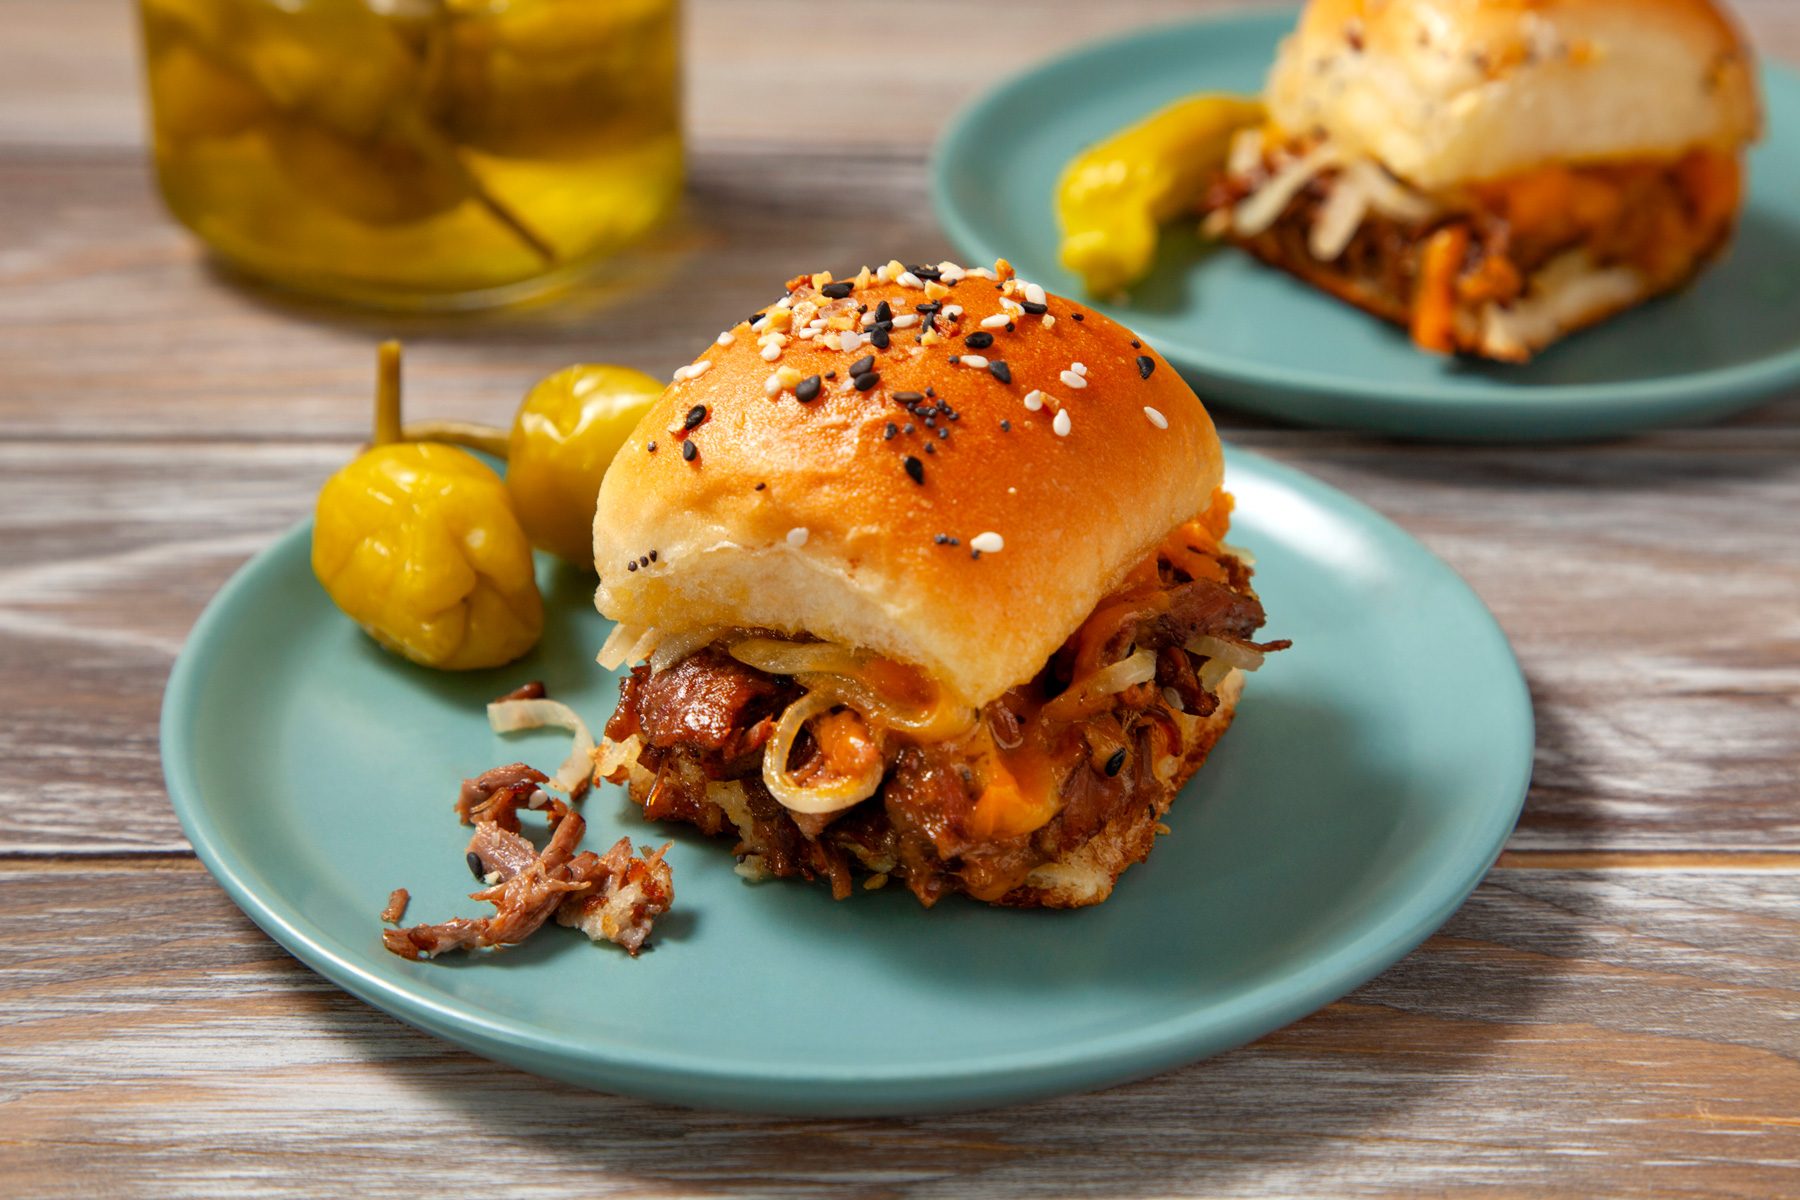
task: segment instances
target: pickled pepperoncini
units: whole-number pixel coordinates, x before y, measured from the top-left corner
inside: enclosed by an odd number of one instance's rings
[[[140,0],[159,183],[170,210],[227,259],[281,283],[338,298],[399,307],[451,307],[502,301],[566,278],[643,233],[673,206],[681,183],[676,0]]]
[[[529,652],[543,632],[543,607],[535,578],[531,546],[512,511],[506,487],[496,473],[467,451],[435,442],[399,442],[399,347],[391,342],[383,347],[376,444],[330,478],[318,497],[312,543],[312,568],[334,603],[384,647],[424,666],[454,670],[500,666]]]
[[[1201,94],[1182,99],[1082,152],[1065,167],[1056,191],[1056,211],[1061,234],[1060,258],[1064,267],[1081,278],[1090,292],[1101,297],[1116,293],[1150,272],[1160,225],[1196,208],[1209,178],[1223,168],[1235,132],[1262,121],[1263,107],[1255,99],[1222,94]]]

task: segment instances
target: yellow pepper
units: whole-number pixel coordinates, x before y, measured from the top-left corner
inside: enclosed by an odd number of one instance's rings
[[[377,444],[335,474],[318,495],[312,546],[312,568],[335,604],[385,647],[421,665],[454,670],[499,666],[527,653],[542,635],[543,609],[534,574],[531,547],[511,509],[506,486],[492,470],[466,451],[442,444],[393,442],[398,433],[398,346],[383,346],[383,397],[393,397],[377,418]]]
[[[593,524],[598,490],[605,471],[664,385],[642,372],[621,366],[582,364],[557,372],[534,385],[516,416],[508,441],[507,487],[520,523],[533,544],[589,571],[593,566]]]
[[[1194,208],[1211,176],[1224,166],[1234,134],[1263,120],[1265,110],[1255,99],[1223,94],[1201,94],[1182,99],[1081,153],[1067,165],[1057,186],[1056,211],[1062,235],[1060,257],[1064,267],[1082,278],[1089,292],[1102,296],[1116,293],[1150,272],[1160,225]]]

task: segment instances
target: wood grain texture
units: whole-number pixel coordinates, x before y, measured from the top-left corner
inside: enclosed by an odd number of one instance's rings
[[[622,360],[663,375],[797,268],[948,253],[927,208],[924,156],[944,118],[998,77],[1044,55],[1130,26],[1232,7],[1222,0],[1011,0],[1006,4],[687,0],[692,181],[683,219],[557,306],[472,320],[374,318],[330,311],[221,276],[159,208],[145,164],[132,6],[124,0],[0,0],[0,712],[0,1196],[480,1194],[650,1196],[1772,1196],[1800,1193],[1800,518],[1800,396],[1716,424],[1588,447],[1435,448],[1296,429],[1220,412],[1226,434],[1367,500],[1446,557],[1481,593],[1515,642],[1538,704],[1539,746],[1532,796],[1503,862],[1443,931],[1392,971],[1315,1016],[1221,1058],[1103,1094],[984,1114],[915,1121],[770,1121],[657,1107],[551,1084],[451,1049],[357,1002],[301,967],[248,923],[191,857],[164,797],[155,737],[168,666],[205,601],[236,566],[310,509],[314,489],[364,434],[373,341],[403,335],[417,411],[503,421],[531,380],[574,359]],[[1800,63],[1800,3],[1736,0],[1764,54]],[[853,116],[791,119],[796,78],[810,95],[857,98]]]
[[[1412,1189],[1442,1195],[1772,1196],[1789,1192],[1800,1167],[1800,872],[1495,872],[1446,928],[1397,968],[1311,1019],[1221,1058],[1108,1092],[985,1114],[893,1122],[765,1120],[644,1105],[547,1082],[455,1052],[334,990],[257,935],[194,865],[15,864],[1,874],[0,991],[9,1018],[0,1029],[1,1194],[38,1195],[49,1178],[71,1193],[157,1195],[317,1195],[507,1194],[847,1196],[1367,1196]]]

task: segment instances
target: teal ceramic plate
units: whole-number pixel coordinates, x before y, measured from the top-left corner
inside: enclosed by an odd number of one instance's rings
[[[1467,586],[1412,538],[1346,496],[1263,458],[1237,451],[1228,463],[1241,514],[1232,540],[1254,549],[1271,635],[1297,642],[1252,679],[1235,725],[1171,813],[1172,832],[1102,907],[1072,912],[996,910],[953,899],[927,912],[897,888],[833,902],[824,888],[736,877],[728,844],[646,825],[617,788],[600,788],[585,801],[589,845],[672,838],[677,903],[638,960],[557,927],[506,953],[412,964],[382,950],[378,916],[392,887],[413,891],[408,923],[490,911],[466,898],[465,831],[451,810],[459,779],[521,756],[551,767],[566,745],[548,732],[503,740],[486,729],[483,702],[536,677],[600,725],[617,699],[614,681],[592,661],[609,628],[592,610],[588,582],[544,564],[550,627],[535,656],[503,670],[450,678],[388,658],[330,606],[308,571],[308,528],[299,527],[243,569],[208,607],[177,664],[165,700],[161,745],[172,802],[199,855],[236,902],[276,940],[333,982],[410,1023],[484,1055],[580,1084],[692,1105],[810,1114],[892,1114],[996,1105],[1128,1080],[1232,1047],[1305,1015],[1388,967],[1448,917],[1486,871],[1515,822],[1530,771],[1533,727],[1527,692],[1504,636]]]
[[[1597,437],[1722,415],[1800,383],[1800,76],[1770,68],[1764,75],[1770,134],[1752,156],[1750,202],[1731,256],[1687,290],[1577,335],[1521,368],[1422,355],[1400,331],[1226,248],[1209,254],[1190,230],[1173,232],[1152,274],[1125,302],[1095,305],[1148,337],[1206,398],[1288,420],[1435,439],[1537,439]],[[1280,37],[1293,25],[1293,13],[1231,17],[1153,29],[1079,50],[1000,85],[961,115],[938,146],[932,173],[935,209],[951,240],[972,264],[1007,256],[1025,276],[1069,297],[1082,295],[1079,283],[1059,266],[1052,191],[1064,164],[1081,149],[1182,95],[1201,90],[1258,91]]]

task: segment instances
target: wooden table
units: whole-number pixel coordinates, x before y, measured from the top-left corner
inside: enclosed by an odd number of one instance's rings
[[[1593,446],[1487,449],[1408,445],[1219,415],[1227,435],[1364,498],[1425,540],[1484,595],[1517,646],[1539,710],[1537,773],[1523,819],[1502,862],[1448,926],[1404,962],[1325,1011],[1232,1054],[1107,1093],[970,1116],[913,1121],[781,1121],[675,1110],[550,1084],[428,1039],[327,985],[259,934],[195,862],[166,803],[155,740],[160,696],[172,659],[204,601],[244,559],[309,511],[315,488],[363,436],[373,340],[394,332],[409,339],[411,393],[436,411],[502,420],[532,379],[571,360],[612,358],[663,373],[799,268],[950,253],[929,215],[923,158],[940,122],[996,77],[1044,54],[1129,25],[1213,7],[1179,0],[870,3],[696,2],[689,13],[692,180],[687,220],[563,306],[471,323],[393,319],[332,312],[223,281],[160,209],[146,174],[133,24],[122,0],[0,0],[0,760],[6,764],[0,813],[0,1194],[579,1194],[1356,1196],[1394,1193],[1800,1195],[1800,401],[1793,396],[1723,424]],[[1764,51],[1800,60],[1800,3],[1738,0]],[[847,121],[781,119],[795,76],[862,115]]]

